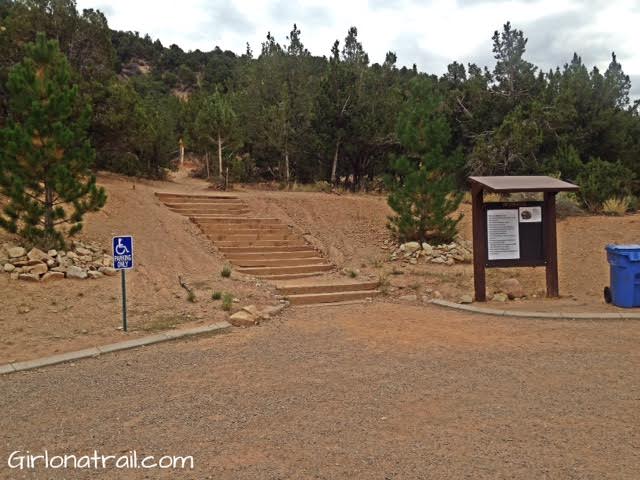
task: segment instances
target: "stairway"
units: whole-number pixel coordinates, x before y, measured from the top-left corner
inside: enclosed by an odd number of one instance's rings
[[[334,271],[335,267],[287,225],[277,218],[253,217],[247,203],[235,196],[162,193],[156,192],[157,198],[173,211],[189,217],[225,256],[238,272],[274,282],[279,293],[287,298],[294,305],[341,302],[369,298],[378,294],[376,283],[346,283],[326,280],[309,282],[307,280]]]

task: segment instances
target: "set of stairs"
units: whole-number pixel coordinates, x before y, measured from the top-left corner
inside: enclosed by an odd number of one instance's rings
[[[372,297],[379,293],[375,283],[340,283],[332,282],[300,283],[332,271],[336,268],[301,237],[279,219],[253,216],[247,204],[236,196],[156,193],[157,198],[173,211],[189,217],[225,256],[238,272],[275,282],[278,292],[294,304],[298,305],[356,300]],[[292,285],[291,280],[299,281]]]

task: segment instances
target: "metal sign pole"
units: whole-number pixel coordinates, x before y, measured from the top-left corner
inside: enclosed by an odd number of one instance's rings
[[[123,331],[127,333],[127,319],[126,296],[126,270],[122,269],[121,272],[122,297],[122,307],[123,327]]]

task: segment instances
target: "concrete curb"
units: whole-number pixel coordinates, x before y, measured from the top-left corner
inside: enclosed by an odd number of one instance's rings
[[[591,320],[612,320],[629,319],[640,320],[640,313],[584,313],[540,312],[518,311],[500,310],[475,306],[467,304],[460,304],[444,300],[436,299],[430,301],[431,304],[466,312],[495,316],[500,316],[516,318],[564,319],[565,320],[569,319],[576,320],[580,319]]]
[[[201,334],[215,332],[222,332],[232,327],[230,323],[224,321],[201,327],[181,330],[174,330],[139,338],[91,348],[26,361],[16,362],[0,365],[0,375],[30,370],[91,357],[97,357],[103,354],[130,349],[167,341],[184,338]]]

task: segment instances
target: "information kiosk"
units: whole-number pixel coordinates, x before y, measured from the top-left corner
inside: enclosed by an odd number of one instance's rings
[[[559,297],[557,254],[556,227],[556,193],[576,191],[580,188],[573,184],[547,176],[477,176],[468,178],[471,184],[473,233],[475,300],[481,302],[486,301],[486,268],[546,266],[547,297]],[[484,203],[484,192],[503,194],[528,192],[543,193],[543,201],[496,202]]]

